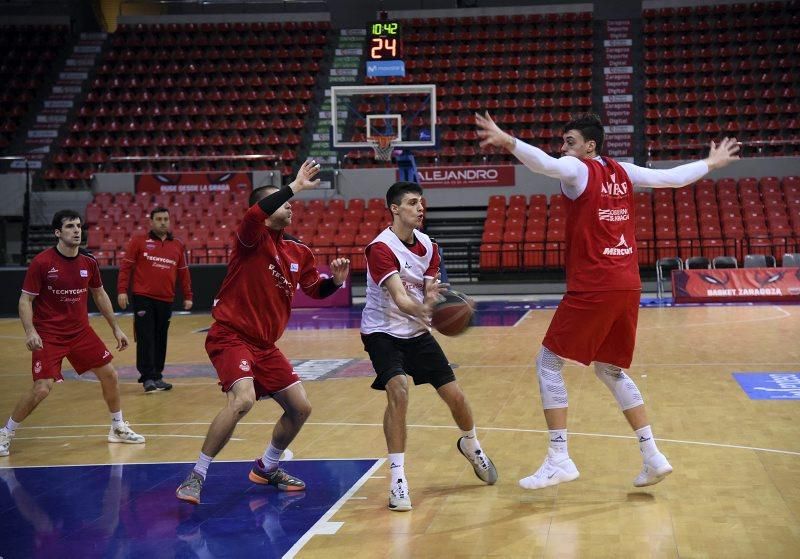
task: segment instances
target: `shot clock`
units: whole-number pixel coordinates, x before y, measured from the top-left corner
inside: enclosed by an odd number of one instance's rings
[[[402,23],[395,21],[376,21],[367,24],[367,61],[374,61],[397,60],[402,60]]]

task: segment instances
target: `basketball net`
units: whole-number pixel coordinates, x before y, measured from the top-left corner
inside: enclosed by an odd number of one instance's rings
[[[394,136],[378,135],[372,135],[369,140],[372,145],[375,155],[375,161],[390,161],[396,137]]]

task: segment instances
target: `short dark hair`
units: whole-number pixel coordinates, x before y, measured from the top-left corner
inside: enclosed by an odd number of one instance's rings
[[[570,130],[578,130],[586,141],[593,140],[596,142],[596,153],[600,154],[602,150],[604,139],[604,128],[601,119],[597,114],[591,113],[583,113],[572,118],[563,128],[563,133],[567,133]]]
[[[393,204],[399,205],[406,193],[415,193],[422,196],[423,190],[419,184],[406,181],[395,182],[387,191],[386,196],[387,209]]]
[[[268,185],[264,185],[254,189],[250,194],[248,202],[248,206],[252,207],[254,205],[262,199],[269,195],[269,190],[279,190],[279,187],[269,184]]]
[[[53,217],[51,223],[53,230],[60,230],[62,227],[65,221],[69,221],[77,218],[81,221],[81,225],[83,224],[82,217],[79,213],[74,210],[68,209],[64,209],[56,212]]]
[[[150,219],[153,219],[155,214],[165,212],[169,214],[169,212],[168,208],[162,206],[158,206],[151,211],[149,215]]]

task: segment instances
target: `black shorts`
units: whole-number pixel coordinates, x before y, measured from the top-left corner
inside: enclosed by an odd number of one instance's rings
[[[385,390],[385,386],[391,378],[398,375],[407,374],[413,378],[415,385],[430,383],[436,389],[456,379],[449,362],[435,338],[429,333],[408,339],[398,338],[385,333],[361,334],[365,350],[369,355],[377,377],[371,386],[377,390]]]

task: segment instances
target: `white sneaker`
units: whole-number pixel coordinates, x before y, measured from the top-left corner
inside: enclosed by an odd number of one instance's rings
[[[643,467],[641,472],[635,479],[633,483],[635,487],[643,487],[657,484],[673,471],[673,468],[662,453],[658,452],[644,461]]]
[[[145,442],[145,437],[142,436],[134,432],[130,427],[128,422],[126,422],[118,427],[111,426],[108,437],[108,442],[115,443],[141,444]]]
[[[519,485],[525,489],[538,489],[559,484],[565,482],[573,481],[579,477],[579,473],[573,461],[566,455],[556,454],[552,449],[548,449],[548,453],[541,467],[532,475],[519,480]]]
[[[8,431],[5,427],[0,430],[0,457],[4,457],[9,455],[10,451],[10,447],[11,441],[15,435],[15,431]]]
[[[477,477],[482,481],[489,485],[493,485],[498,480],[498,473],[491,459],[480,449],[473,452],[468,452],[462,448],[462,443],[466,437],[462,437],[457,440],[457,448],[462,455],[469,461],[472,466]]]
[[[390,488],[388,509],[395,511],[408,511],[412,509],[411,501],[407,482],[400,478]]]

